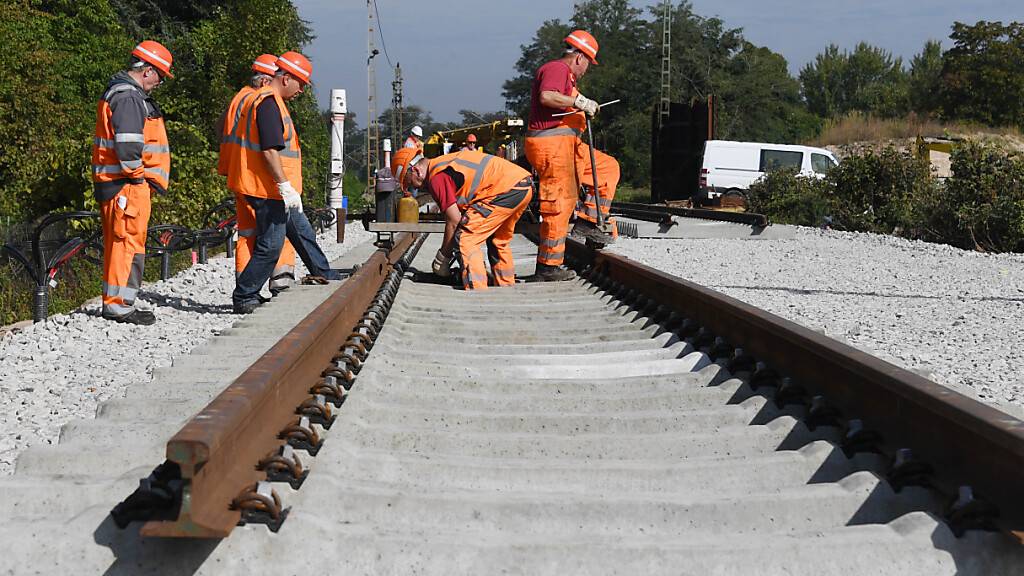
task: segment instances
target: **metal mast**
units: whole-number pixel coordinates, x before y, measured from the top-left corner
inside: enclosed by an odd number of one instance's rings
[[[662,54],[659,123],[659,129],[669,117],[670,109],[670,90],[671,68],[671,40],[672,6],[671,0],[665,0],[663,3],[663,35]]]
[[[401,146],[403,141],[402,137],[404,133],[403,118],[403,81],[400,67],[400,63],[396,63],[394,71],[395,78],[392,84],[393,91],[392,108],[392,141],[397,148]]]
[[[373,0],[367,0],[368,14],[367,70],[368,86],[367,130],[366,145],[367,173],[367,191],[373,191],[375,183],[375,174],[379,164],[379,127],[376,109],[376,82],[374,57],[379,53],[374,44],[375,25]]]

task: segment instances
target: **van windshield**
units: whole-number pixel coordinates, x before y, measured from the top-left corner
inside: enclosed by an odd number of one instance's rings
[[[794,169],[799,172],[802,167],[803,153],[798,151],[789,151],[764,149],[761,151],[760,164],[760,172],[768,172],[783,169]]]
[[[820,174],[826,174],[829,170],[837,165],[832,158],[824,154],[812,153],[811,156],[811,161],[813,172]]]

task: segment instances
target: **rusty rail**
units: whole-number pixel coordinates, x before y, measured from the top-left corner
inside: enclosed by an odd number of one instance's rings
[[[296,326],[181,429],[167,444],[165,467],[180,467],[181,490],[175,517],[167,520],[149,520],[140,530],[143,536],[213,538],[226,537],[241,519],[241,512],[230,505],[238,495],[266,476],[255,465],[287,442],[280,438],[282,430],[295,429],[298,423],[296,409],[310,398],[310,391],[353,330],[394,265],[413,243],[414,235],[398,235],[391,250],[378,250],[340,288]],[[276,495],[252,493],[250,498],[258,505],[266,498],[276,499]]]
[[[623,297],[660,320],[672,315],[679,332],[692,335],[696,332],[720,354],[723,348],[735,355],[734,361],[753,373],[752,383],[762,379],[784,386],[788,395],[795,389],[802,403],[825,402],[839,415],[852,451],[871,450],[894,456],[889,480],[913,468],[927,476],[923,483],[960,498],[951,505],[947,518],[955,526],[995,528],[989,520],[998,516],[998,527],[1022,536],[1024,528],[1024,422],[987,405],[854,348],[728,296],[614,254],[596,252],[570,239],[567,243],[567,261],[579,269],[586,269],[589,280]],[[892,484],[909,485],[905,474]]]

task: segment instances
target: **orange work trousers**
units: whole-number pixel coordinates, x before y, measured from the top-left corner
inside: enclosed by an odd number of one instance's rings
[[[463,285],[466,290],[485,290],[488,286],[487,265],[484,250],[489,252],[495,286],[510,286],[515,284],[514,260],[510,245],[517,222],[527,207],[532,195],[532,180],[528,176],[510,190],[480,202],[475,202],[467,208],[455,237],[462,274]]]
[[[134,184],[128,182],[114,198],[100,203],[100,209],[104,244],[102,293],[103,315],[110,317],[124,316],[133,312],[135,300],[141,287],[145,262],[145,251],[148,223],[151,211],[150,188],[148,183]]]
[[[619,164],[611,155],[595,150],[598,181],[598,198],[594,198],[592,189],[593,175],[590,162],[590,147],[568,129],[561,127],[556,135],[539,135],[525,138],[525,150],[527,158],[539,175],[539,211],[542,217],[537,260],[539,264],[554,266],[561,265],[563,261],[569,221],[575,209],[577,217],[593,222],[597,221],[597,204],[607,219],[620,176]],[[585,186],[586,193],[581,204],[579,191],[581,184]]]
[[[237,239],[235,253],[236,278],[241,274],[250,260],[253,252],[256,240],[256,227],[255,212],[242,195],[235,193]],[[292,245],[286,238],[283,245],[278,261],[272,273],[269,283],[269,288],[274,291],[286,288],[295,281],[295,264],[296,254]]]

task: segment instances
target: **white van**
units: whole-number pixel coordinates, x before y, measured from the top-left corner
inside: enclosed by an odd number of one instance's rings
[[[787,168],[797,169],[800,174],[823,177],[826,172],[838,164],[832,153],[825,149],[807,146],[710,140],[705,143],[701,170],[699,176],[698,199],[703,203],[717,199],[723,195],[744,193],[756,181],[769,171]]]

